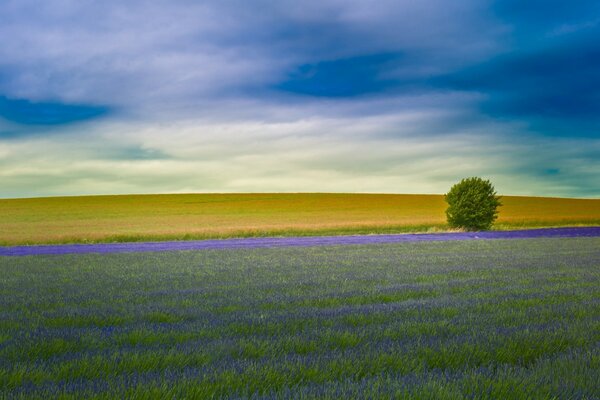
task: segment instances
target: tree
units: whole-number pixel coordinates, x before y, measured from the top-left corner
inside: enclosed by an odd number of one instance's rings
[[[472,177],[463,179],[452,187],[445,197],[448,207],[446,211],[447,220],[450,227],[455,228],[463,228],[469,230],[489,230],[499,214],[497,208],[502,205],[491,182],[478,177]]]

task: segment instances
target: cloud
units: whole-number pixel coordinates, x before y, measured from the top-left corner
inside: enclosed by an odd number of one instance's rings
[[[277,89],[293,93],[327,97],[343,97],[382,92],[387,88],[395,86],[396,82],[382,76],[386,69],[391,67],[385,65],[396,61],[399,55],[383,53],[367,56],[355,57],[331,61],[325,61],[314,64],[305,64],[298,67],[287,80],[276,85]]]
[[[596,41],[585,35],[571,38],[535,51],[517,52],[502,55],[485,62],[445,76],[433,78],[433,83],[439,87],[457,90],[483,93],[487,96],[481,105],[481,110],[489,115],[505,119],[521,119],[528,120],[541,132],[547,135],[578,136],[600,136],[600,47]],[[596,38],[600,33],[600,28],[593,31]]]
[[[182,192],[288,192],[307,191],[413,193],[442,193],[462,177],[478,175],[491,179],[502,194],[570,196],[598,196],[597,178],[599,142],[590,143],[582,139],[563,139],[551,143],[531,136],[512,143],[495,134],[481,135],[479,129],[494,133],[513,129],[492,123],[464,132],[453,132],[424,141],[411,132],[411,126],[437,117],[435,112],[382,118],[375,116],[364,118],[314,118],[292,122],[266,123],[233,122],[228,124],[189,120],[166,125],[105,122],[88,133],[86,142],[72,140],[79,135],[77,129],[52,138],[40,136],[31,137],[26,140],[0,143],[0,179],[4,197],[70,194]],[[120,153],[121,149],[137,149],[144,157],[129,157]],[[552,168],[560,170],[556,175],[545,173]]]
[[[0,79],[0,92],[10,97],[37,100],[58,100],[69,103],[102,104],[152,114],[173,103],[180,105],[200,105],[206,100],[243,96],[278,83],[299,66],[331,62],[385,52],[435,53],[436,62],[413,66],[417,68],[437,68],[481,58],[491,51],[495,42],[485,35],[470,36],[470,29],[494,33],[494,28],[489,28],[475,1],[466,1],[449,4],[440,0],[401,3],[381,0],[376,8],[368,1],[330,1],[282,2],[258,1],[251,5],[245,2],[135,1],[126,2],[108,1],[98,3],[65,1],[39,2],[25,0],[0,4],[3,23],[0,27],[2,37],[11,38],[0,47],[0,68],[11,79]]]
[[[380,0],[232,1],[151,0],[89,2],[72,0],[21,0],[0,2],[0,94],[0,196],[95,193],[210,191],[337,191],[442,192],[457,179],[475,174],[495,179],[502,193],[597,196],[599,111],[598,6],[587,0],[573,4],[506,1]]]
[[[99,106],[82,105],[66,104],[58,102],[33,102],[23,99],[9,99],[0,95],[0,117],[15,123],[25,125],[57,125],[92,119],[100,117],[108,113],[108,108]]]
[[[512,33],[518,41],[514,43],[518,47],[523,48],[529,46],[535,46],[540,39],[547,39],[548,35],[553,36],[561,31],[565,33],[584,28],[600,17],[600,4],[594,0],[581,0],[571,3],[558,0],[531,0],[527,1],[511,0],[497,0],[493,2],[492,11],[499,19],[510,25]]]

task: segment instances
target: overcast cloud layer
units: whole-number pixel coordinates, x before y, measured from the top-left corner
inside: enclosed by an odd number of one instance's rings
[[[311,191],[413,193],[443,193],[459,178],[476,175],[491,179],[502,194],[600,197],[600,3],[596,1],[476,1],[472,0],[370,1],[359,0],[279,1],[166,1],[7,0],[0,2],[0,156],[0,197],[119,193]]]

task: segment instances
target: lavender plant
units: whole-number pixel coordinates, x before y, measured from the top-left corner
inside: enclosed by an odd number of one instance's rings
[[[0,257],[0,398],[131,398],[136,399],[159,398],[406,398],[495,398],[510,399],[555,398],[600,398],[600,300],[600,238],[573,238],[384,244],[256,249]]]

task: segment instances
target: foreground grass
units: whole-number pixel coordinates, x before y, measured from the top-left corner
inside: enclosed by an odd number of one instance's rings
[[[185,194],[181,195],[95,196],[0,200],[0,245],[55,243],[116,242],[154,240],[181,240],[238,237],[422,232],[447,230],[444,212],[446,206],[442,195],[331,194]],[[600,225],[600,200],[517,197],[503,197],[503,203],[496,229],[509,229],[535,227],[585,225]]]
[[[97,255],[36,256],[0,259],[0,398],[232,398],[403,398],[442,399],[487,398],[518,399],[545,398],[600,398],[600,238],[577,239],[540,239],[475,242],[441,242],[380,245]]]

